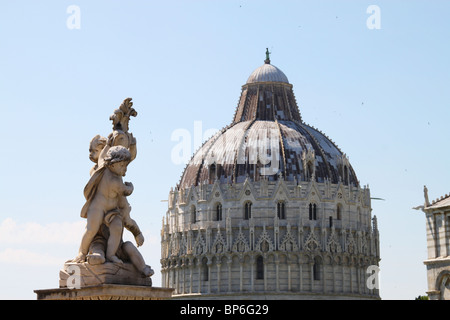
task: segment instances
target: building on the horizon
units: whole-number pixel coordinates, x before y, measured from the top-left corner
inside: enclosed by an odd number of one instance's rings
[[[428,197],[428,191],[425,185],[424,190],[425,202],[422,210],[424,211],[426,217],[427,243],[428,258],[424,261],[427,271],[427,275],[428,289],[427,293],[430,300],[450,300],[450,193],[435,200],[430,203]]]
[[[371,274],[367,272],[369,266],[378,266],[380,260],[379,239],[376,217],[372,217],[370,192],[368,186],[361,186],[347,156],[321,131],[303,122],[292,87],[285,74],[271,63],[267,52],[265,63],[254,71],[242,87],[242,92],[231,124],[225,127],[202,145],[187,165],[178,184],[169,194],[168,207],[161,231],[161,260],[162,286],[175,288],[173,298],[240,299],[379,299],[379,289],[367,285]]]

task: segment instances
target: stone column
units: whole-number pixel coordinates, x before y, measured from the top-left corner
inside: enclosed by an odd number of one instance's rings
[[[161,270],[162,286],[165,287],[166,287],[166,273],[165,268],[166,267],[162,266]]]
[[[220,293],[221,289],[221,264],[219,259],[217,265],[217,292]]]
[[[349,266],[350,282],[350,292],[353,293],[353,275],[352,268],[353,270],[352,262]]]
[[[240,292],[244,291],[243,290],[243,261],[240,261]]]
[[[233,258],[229,257],[227,262],[228,270],[228,292],[232,293],[232,284],[231,280],[232,270],[231,271],[232,265],[232,259]]]
[[[291,264],[289,260],[287,267],[288,269],[288,291],[291,291]]]
[[[181,266],[182,278],[182,289],[181,289],[183,294],[187,293],[186,292],[186,288],[185,285],[186,281],[186,277],[185,272],[186,274],[186,269],[184,261],[183,262]]]
[[[179,284],[180,284],[179,278],[180,278],[179,276],[180,268],[177,264],[174,269],[174,277],[175,283],[176,293],[180,294],[181,292],[180,293],[180,288]]]
[[[335,264],[333,260],[331,265],[332,269],[332,273],[333,289],[333,293],[337,292],[336,291],[336,283],[335,268]]]
[[[193,262],[191,259],[189,262],[189,293],[192,293],[193,281]]]
[[[264,273],[264,291],[267,291],[267,265],[266,263],[267,259],[263,259]]]
[[[256,263],[253,255],[252,254],[250,262],[251,276],[250,274],[251,280],[251,291],[254,292],[254,278],[255,280],[254,274],[254,270],[256,267]]]
[[[275,261],[275,265],[276,281],[276,291],[279,291],[279,261],[278,256],[276,256]]]
[[[201,293],[201,277],[202,273],[201,272],[202,263],[200,260],[199,263],[197,270],[198,268],[198,281],[197,286],[198,288],[197,293]]]
[[[358,289],[358,293],[361,294],[361,269],[362,269],[360,265],[358,264],[357,268],[356,266],[357,274],[357,279]]]
[[[448,219],[449,215],[444,213],[442,213],[442,222],[443,228],[442,232],[441,237],[443,243],[442,244],[443,248],[444,256],[448,256],[450,255],[449,238],[449,223]]]
[[[211,294],[211,281],[212,283],[211,274],[211,269],[212,261],[208,260],[207,265],[208,271],[207,269],[208,273],[207,290],[208,295],[210,292]]]
[[[299,260],[299,290],[300,292],[303,291],[303,277],[302,264]],[[300,258],[299,259],[300,261]]]

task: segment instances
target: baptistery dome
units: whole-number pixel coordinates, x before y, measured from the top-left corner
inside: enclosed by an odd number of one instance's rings
[[[184,188],[195,185],[213,183],[216,179],[222,183],[243,183],[247,178],[253,181],[258,181],[263,177],[271,181],[281,178],[288,181],[307,181],[312,179],[318,182],[326,182],[337,183],[341,181],[346,185],[358,186],[358,180],[345,154],[322,132],[302,122],[299,110],[292,88],[283,72],[266,61],[267,62],[255,70],[248,79],[247,83],[243,86],[240,100],[235,113],[233,122],[207,141],[195,154],[186,168],[181,179],[180,186]],[[267,150],[262,150],[265,145]]]
[[[286,75],[266,58],[264,64],[253,71],[244,85],[232,122],[209,139],[195,153],[187,165],[178,184],[169,192],[168,207],[161,234],[163,286],[175,288],[175,298],[277,299],[344,298],[379,299],[378,289],[367,285],[368,267],[379,265],[379,240],[376,218],[371,215],[370,192],[367,186],[361,187],[347,156],[321,131],[303,122],[293,91]]]

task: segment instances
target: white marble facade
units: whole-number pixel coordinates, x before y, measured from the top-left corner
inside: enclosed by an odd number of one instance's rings
[[[256,182],[247,181],[233,185],[215,184],[194,187],[170,192],[168,209],[162,230],[162,286],[175,288],[174,297],[194,298],[199,296],[213,298],[259,299],[263,296],[267,298],[305,299],[322,297],[334,299],[379,298],[378,290],[367,287],[367,279],[371,274],[367,272],[369,266],[378,264],[380,259],[379,248],[379,238],[376,221],[371,215],[370,196],[369,189],[339,184],[287,181],[281,180],[275,181],[263,180]]]
[[[425,202],[423,210],[425,214],[426,218],[427,241],[428,257],[424,262],[427,269],[427,273],[428,289],[427,294],[431,300],[450,300],[450,197],[448,194],[438,199],[434,200],[430,203],[428,200],[428,195],[426,187],[424,188],[425,196]]]

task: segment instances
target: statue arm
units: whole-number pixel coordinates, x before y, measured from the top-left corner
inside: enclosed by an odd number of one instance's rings
[[[130,182],[124,182],[126,183],[122,184],[121,193],[122,195],[127,196],[131,195],[134,190],[134,187],[132,183]]]
[[[130,142],[129,151],[131,155],[131,161],[132,161],[136,158],[137,152],[137,142],[132,133],[130,133]]]
[[[131,232],[134,236],[138,247],[142,245],[144,242],[144,238],[140,229],[136,222],[130,217],[129,213],[131,209],[131,207],[130,206],[128,211],[127,209],[127,212],[123,214],[123,217],[124,227]]]
[[[124,209],[120,210],[122,211],[122,217],[123,223],[125,228],[129,231],[136,237],[141,233],[140,229],[137,223],[130,217],[131,207],[125,197],[121,199],[121,203],[119,205]]]
[[[125,228],[129,231],[136,237],[140,234],[142,233],[138,225],[134,220],[129,217],[127,218],[129,219],[124,219],[124,224]]]

